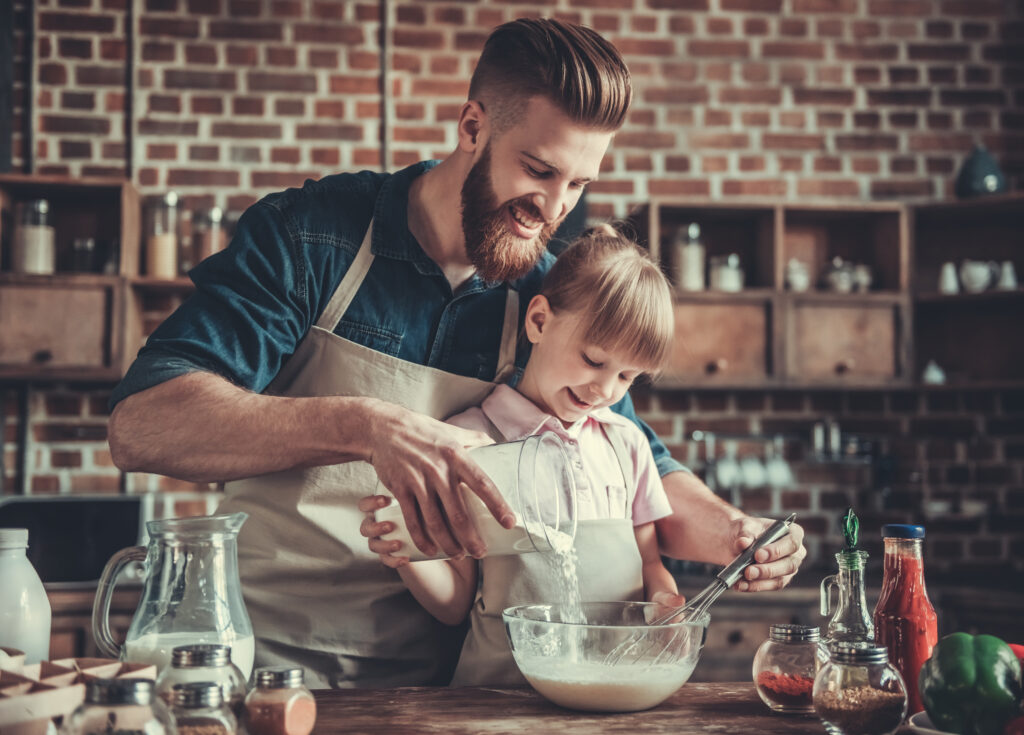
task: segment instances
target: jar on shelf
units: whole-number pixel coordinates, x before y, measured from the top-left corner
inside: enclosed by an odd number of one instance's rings
[[[153,680],[136,678],[102,679],[87,681],[84,702],[66,718],[61,731],[62,735],[107,735],[111,733],[144,733],[148,735],[173,735],[176,731],[173,716],[170,711],[154,693],[155,689]]]
[[[220,684],[216,682],[189,682],[176,684],[172,688],[172,701],[171,710],[176,722],[178,735],[235,735],[238,730],[237,719],[223,699]]]
[[[773,711],[788,713],[809,713],[814,711],[812,694],[816,676],[821,667],[828,662],[828,654],[820,642],[820,631],[818,627],[793,624],[772,624],[769,630],[769,638],[758,648],[753,661],[753,679],[760,698]]]
[[[829,735],[887,735],[894,732],[901,724],[907,712],[907,696],[905,683],[896,669],[889,663],[887,649],[883,646],[859,646],[836,642],[828,647],[830,659],[817,674],[813,690],[814,709]]]
[[[701,229],[699,223],[691,223],[679,229],[675,236],[671,253],[673,281],[678,289],[685,291],[701,291],[705,289],[705,247],[701,239]]]
[[[163,669],[156,682],[157,693],[169,706],[172,704],[175,685],[197,682],[216,682],[221,688],[222,699],[237,718],[241,717],[246,693],[246,684],[242,671],[231,661],[231,647],[223,644],[194,644],[175,647],[172,651],[170,665]]]
[[[178,274],[179,225],[178,218],[178,195],[174,192],[169,192],[160,199],[151,203],[147,208],[145,221],[146,235],[146,274],[151,277],[170,280],[176,278]]]
[[[196,253],[197,261],[201,262],[210,256],[224,249],[227,243],[227,236],[222,209],[216,206],[205,210],[200,210],[193,213],[193,237],[196,243]]]
[[[304,671],[301,667],[283,666],[262,667],[255,671],[255,686],[246,697],[244,725],[248,735],[309,735],[314,726],[316,717],[316,706],[314,698],[304,683]]]
[[[56,266],[55,232],[49,218],[49,202],[45,199],[35,199],[21,204],[19,208],[14,236],[11,267],[13,272],[25,274],[54,274]]]

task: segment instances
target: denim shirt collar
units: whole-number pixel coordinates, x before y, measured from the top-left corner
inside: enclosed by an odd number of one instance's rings
[[[409,262],[421,273],[425,275],[444,277],[442,270],[425,252],[408,228],[408,203],[411,184],[416,178],[439,164],[439,160],[429,160],[416,163],[390,176],[382,186],[375,204],[371,249],[374,255]],[[499,286],[501,282],[486,282],[475,274],[459,288],[459,295],[467,295]]]

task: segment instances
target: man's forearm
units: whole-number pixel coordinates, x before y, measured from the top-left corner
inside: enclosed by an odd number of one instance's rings
[[[743,517],[744,513],[715,495],[701,480],[691,473],[679,471],[663,476],[662,481],[673,510],[673,514],[656,522],[659,546],[663,554],[669,557],[725,565],[734,557],[734,521]]]
[[[109,424],[109,439],[114,463],[123,470],[151,472],[198,482],[229,480],[297,467],[329,464],[368,458],[367,417],[372,410],[373,399],[338,397],[312,398],[290,398],[267,396],[248,392],[209,372],[188,373],[123,399],[115,408]]]

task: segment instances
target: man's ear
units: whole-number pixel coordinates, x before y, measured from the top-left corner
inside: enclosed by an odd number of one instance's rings
[[[461,107],[457,129],[458,139],[458,147],[465,152],[472,154],[482,147],[488,124],[487,116],[482,104],[478,101],[469,100]]]
[[[534,344],[538,342],[544,329],[549,322],[551,311],[550,303],[545,296],[538,294],[532,298],[528,306],[525,319],[524,329],[528,340]]]

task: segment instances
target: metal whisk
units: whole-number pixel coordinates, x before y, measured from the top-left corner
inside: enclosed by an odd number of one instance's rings
[[[754,562],[754,555],[760,549],[788,535],[790,527],[797,515],[792,513],[787,519],[776,521],[754,540],[755,541],[718,574],[712,582],[681,607],[673,609],[649,622],[652,627],[673,622],[682,622],[703,616],[715,601],[741,578],[744,570]],[[608,665],[618,664],[626,654],[632,653],[634,658],[639,658],[648,653],[653,643],[644,646],[639,650],[635,650],[645,637],[643,633],[636,633],[619,644],[605,656],[604,663]]]

